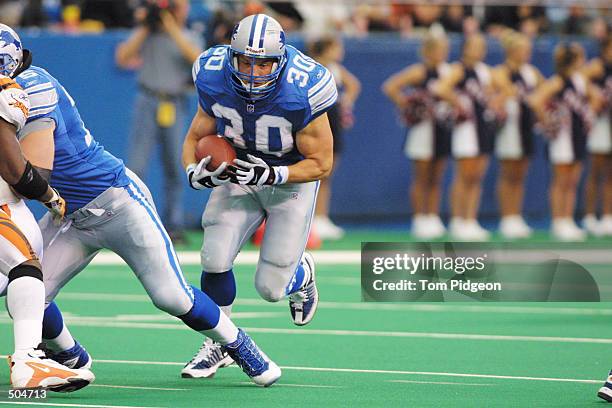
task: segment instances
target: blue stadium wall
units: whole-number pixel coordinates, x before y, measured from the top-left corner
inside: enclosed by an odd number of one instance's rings
[[[363,40],[347,40],[345,64],[362,82],[363,90],[355,108],[356,126],[345,134],[345,149],[333,179],[332,216],[339,220],[371,222],[380,220],[407,221],[412,209],[408,200],[408,189],[411,179],[410,164],[402,152],[407,130],[400,125],[393,106],[381,93],[380,88],[386,77],[419,59],[419,40],[402,40],[395,37],[371,37]],[[39,31],[21,32],[24,45],[33,51],[35,64],[42,66],[59,79],[75,99],[82,116],[94,137],[116,156],[126,159],[134,96],[137,90],[134,73],[117,68],[114,63],[114,50],[117,44],[127,36],[128,32],[113,32],[100,35],[68,35]],[[533,220],[546,220],[549,214],[548,203],[549,167],[544,157],[544,143],[539,139],[536,154],[529,171],[525,206],[527,216]],[[495,192],[496,163],[493,161],[487,174],[480,213],[481,218],[495,219],[498,207]],[[185,183],[184,207],[187,225],[198,226],[198,222],[209,193],[191,191]],[[164,152],[158,152],[151,161],[150,169],[145,180],[151,189],[159,210],[163,210],[163,174],[159,155]],[[552,73],[552,51],[557,40],[552,37],[536,41],[533,61],[547,76]],[[502,61],[503,53],[496,41],[490,41],[487,62],[495,65]],[[452,165],[448,167],[443,204],[443,214],[448,214],[448,186],[452,173]],[[461,44],[460,38],[454,38],[452,44],[451,61],[458,57]],[[586,43],[589,56],[596,52],[595,44]],[[301,49],[304,43],[296,38],[292,43]],[[193,95],[191,106],[195,112],[196,100]]]

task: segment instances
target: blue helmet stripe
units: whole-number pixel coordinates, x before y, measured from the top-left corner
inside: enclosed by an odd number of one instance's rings
[[[255,15],[253,21],[252,19],[249,41],[249,46],[252,47],[255,45],[253,43],[254,39],[254,34],[257,21],[259,15]]]
[[[265,31],[267,25],[268,19],[267,15],[266,17],[265,15],[263,22],[261,31],[260,36],[259,44],[259,48],[263,48],[264,43]]]

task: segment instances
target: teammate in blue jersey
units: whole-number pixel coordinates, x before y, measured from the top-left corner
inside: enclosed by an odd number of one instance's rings
[[[304,325],[312,321],[318,301],[313,258],[304,252],[309,233],[319,181],[330,174],[333,160],[333,140],[326,112],[337,100],[337,91],[333,77],[327,69],[285,42],[285,35],[279,23],[267,15],[259,14],[245,17],[234,29],[230,46],[217,46],[205,51],[194,64],[193,75],[199,98],[199,106],[184,142],[183,159],[190,185],[196,189],[213,188],[202,219],[204,237],[201,256],[202,266],[201,287],[229,316],[236,294],[236,286],[232,268],[238,252],[261,223],[266,220],[266,228],[255,276],[256,290],[266,300],[274,303],[288,296],[291,315],[296,325]],[[183,377],[210,377],[221,367],[231,364],[232,359],[210,338],[182,371]],[[211,172],[206,169],[210,156],[196,162],[195,146],[201,138],[214,133],[224,136],[236,149],[238,159],[233,163],[225,163]]]
[[[31,104],[30,115],[19,135],[24,153],[41,172],[50,173],[50,184],[65,198],[67,209],[64,225],[56,225],[49,215],[39,221],[45,247],[45,255],[42,262],[47,303],[52,302],[58,292],[69,280],[86,267],[101,249],[109,249],[116,253],[130,266],[156,306],[160,309],[179,318],[192,329],[221,342],[224,351],[230,354],[256,384],[266,386],[275,382],[281,375],[280,369],[261,352],[247,334],[237,328],[207,295],[186,283],[171,242],[160,220],[150,193],[142,181],[94,140],[81,119],[74,100],[56,79],[42,68],[34,66],[17,75],[16,80],[29,96]],[[91,358],[67,330],[56,304],[51,303],[46,310],[43,326],[43,337],[52,353],[50,358],[74,368],[91,366]]]

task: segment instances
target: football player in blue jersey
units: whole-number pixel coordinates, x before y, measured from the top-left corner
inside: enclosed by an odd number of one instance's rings
[[[262,222],[266,220],[266,229],[255,274],[255,286],[261,297],[272,303],[288,297],[291,315],[296,326],[308,324],[314,316],[318,301],[313,258],[303,251],[308,237],[320,179],[327,177],[331,171],[333,159],[333,140],[326,112],[337,100],[337,89],[331,73],[321,65],[285,42],[285,35],[279,23],[268,15],[259,14],[246,17],[234,28],[230,46],[215,46],[204,52],[194,64],[193,76],[200,103],[184,142],[183,161],[190,185],[195,189],[213,188],[202,219],[204,235],[201,257],[202,265],[201,287],[229,316],[236,294],[233,264],[240,249]],[[231,364],[231,358],[210,338],[182,371],[183,377],[210,377],[221,367]],[[205,168],[212,158],[206,157],[199,162],[195,159],[195,147],[201,138],[215,133],[224,137],[236,149],[237,157],[234,163],[224,163],[212,172]]]
[[[181,319],[187,326],[223,344],[222,349],[234,359],[257,385],[269,386],[281,376],[280,368],[260,351],[248,335],[236,327],[210,298],[198,289],[188,285],[183,276],[174,249],[166,231],[161,223],[149,191],[140,179],[95,141],[81,119],[74,100],[59,82],[41,67],[32,66],[14,78],[29,96],[31,105],[29,118],[19,133],[24,153],[40,172],[50,174],[49,184],[63,196],[66,202],[66,223],[57,226],[48,215],[39,221],[45,247],[45,255],[42,262],[47,304],[43,326],[43,337],[51,352],[51,358],[73,368],[90,367],[91,357],[74,339],[64,324],[58,308],[52,301],[63,286],[88,265],[100,250],[106,248],[118,254],[130,266],[156,306],[160,309]],[[14,49],[0,46],[0,53],[17,53]]]

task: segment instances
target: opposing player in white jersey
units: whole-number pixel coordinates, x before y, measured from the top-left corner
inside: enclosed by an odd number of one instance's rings
[[[50,209],[53,217],[61,220],[65,211],[65,203],[23,156],[18,142],[16,133],[23,128],[28,115],[29,107],[28,96],[11,77],[24,67],[23,58],[13,58],[7,54],[0,53],[0,271],[3,276],[3,284],[8,283],[6,290],[8,311],[13,319],[15,352],[9,357],[11,386],[15,388],[47,388],[53,391],[73,391],[88,385],[95,378],[89,370],[70,369],[49,359],[39,346],[41,342],[45,292],[39,257],[42,253],[42,240],[40,231],[33,216],[20,197],[39,200]],[[0,44],[5,48],[21,50],[21,43],[17,35],[6,26],[0,25]]]
[[[304,252],[308,236],[318,188],[318,180],[328,176],[333,163],[333,139],[326,112],[337,100],[336,85],[330,72],[320,64],[285,43],[285,35],[279,23],[267,15],[259,14],[246,17],[235,27],[230,46],[216,46],[204,52],[194,65],[193,75],[199,98],[199,106],[183,146],[183,160],[191,186],[196,189],[213,188],[202,219],[204,238],[202,249],[202,289],[229,315],[236,293],[233,265],[239,250],[261,223],[266,219],[266,229],[255,274],[255,286],[261,297],[273,303],[288,297],[292,317],[295,325],[305,325],[311,321],[316,311],[318,299],[313,258]],[[197,163],[194,150],[199,139],[214,133],[224,136],[235,148],[238,158],[234,163],[223,164],[213,172],[206,171],[208,157]],[[213,341],[207,341],[182,371],[184,377],[210,377],[220,367],[232,362]],[[222,176],[228,165],[232,167],[230,179]]]
[[[66,223],[59,227],[48,215],[39,221],[46,252],[43,259],[44,283],[48,303],[43,326],[43,338],[53,353],[49,357],[76,368],[91,366],[91,358],[69,332],[56,305],[51,302],[66,283],[84,269],[102,249],[108,249],[118,254],[130,266],[157,308],[181,319],[190,328],[216,340],[256,384],[266,386],[273,384],[281,375],[280,369],[262,353],[248,335],[236,327],[211,299],[199,290],[188,285],[184,278],[173,247],[166,231],[161,223],[152,198],[145,184],[124,166],[123,162],[106,151],[92,136],[82,121],[75,102],[61,84],[44,69],[32,66],[15,77],[30,97],[31,109],[27,123],[19,133],[24,152],[37,167],[50,170],[50,185],[58,190],[66,202]]]

